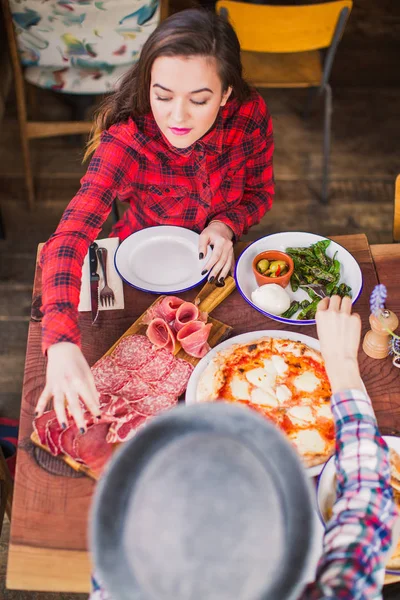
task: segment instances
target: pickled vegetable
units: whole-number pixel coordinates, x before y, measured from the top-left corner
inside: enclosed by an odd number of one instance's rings
[[[269,261],[266,259],[262,259],[257,262],[256,268],[259,273],[264,274],[268,269],[270,265]]]
[[[282,276],[288,272],[288,265],[285,261],[281,260],[275,260],[269,261],[265,259],[261,259],[256,266],[257,270],[265,276],[269,277],[274,278]],[[265,269],[265,264],[268,266]]]

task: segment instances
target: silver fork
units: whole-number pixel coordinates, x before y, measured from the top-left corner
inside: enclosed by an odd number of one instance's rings
[[[104,286],[100,292],[100,301],[102,306],[109,306],[114,305],[115,300],[115,296],[113,291],[108,285],[106,268],[107,260],[107,253],[108,255],[107,248],[99,247],[97,251],[98,258],[100,263],[103,275],[104,281]]]

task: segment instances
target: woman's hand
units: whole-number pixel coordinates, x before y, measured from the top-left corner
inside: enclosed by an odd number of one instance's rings
[[[63,428],[68,423],[65,406],[66,404],[78,427],[81,431],[86,430],[86,426],[81,405],[79,398],[83,401],[91,413],[96,417],[100,417],[99,400],[99,395],[96,389],[92,372],[79,347],[73,343],[61,342],[51,346],[48,350],[48,360],[45,387],[39,399],[36,409],[39,416],[43,413],[49,401],[53,398],[54,408],[58,421]]]
[[[317,332],[320,342],[321,352],[325,362],[326,369],[331,385],[333,393],[352,388],[363,389],[362,381],[360,376],[357,357],[361,334],[361,321],[358,314],[351,314],[352,302],[349,297],[340,298],[338,295],[331,298],[325,298],[319,302],[316,315]]]
[[[217,221],[210,223],[203,231],[200,236],[199,245],[199,254],[200,258],[206,256],[208,244],[213,247],[212,254],[204,269],[203,274],[208,271],[208,281],[211,283],[216,280],[223,284],[225,279],[230,272],[233,272],[234,264],[233,241],[232,243],[233,233],[228,226],[221,222]]]

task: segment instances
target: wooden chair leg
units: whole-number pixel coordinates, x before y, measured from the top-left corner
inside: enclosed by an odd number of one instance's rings
[[[332,92],[330,84],[326,84],[324,91],[325,96],[324,119],[323,159],[322,186],[321,202],[325,204],[328,202],[329,196],[329,178],[330,156],[331,134],[332,106]]]
[[[29,141],[23,129],[23,125],[21,123],[20,128],[20,134],[24,165],[25,177],[25,181],[28,197],[28,204],[30,209],[33,209],[35,202],[35,198],[34,181],[32,169],[30,150],[29,145]]]
[[[28,141],[27,120],[27,111],[25,93],[24,80],[13,23],[12,16],[8,0],[2,0],[2,4],[5,21],[5,25],[8,39],[11,60],[13,69],[15,90],[16,94],[19,126],[25,171],[25,178],[28,195],[28,203],[30,208],[33,208],[34,202],[34,190],[33,179]]]

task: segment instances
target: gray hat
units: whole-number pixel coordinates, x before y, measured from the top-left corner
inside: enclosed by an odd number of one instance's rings
[[[249,409],[221,402],[177,407],[156,418],[118,451],[97,487],[91,517],[90,543],[96,570],[113,600],[286,600],[298,598],[305,584],[305,574],[309,564],[313,533],[313,518],[310,485],[296,452],[275,426]]]

